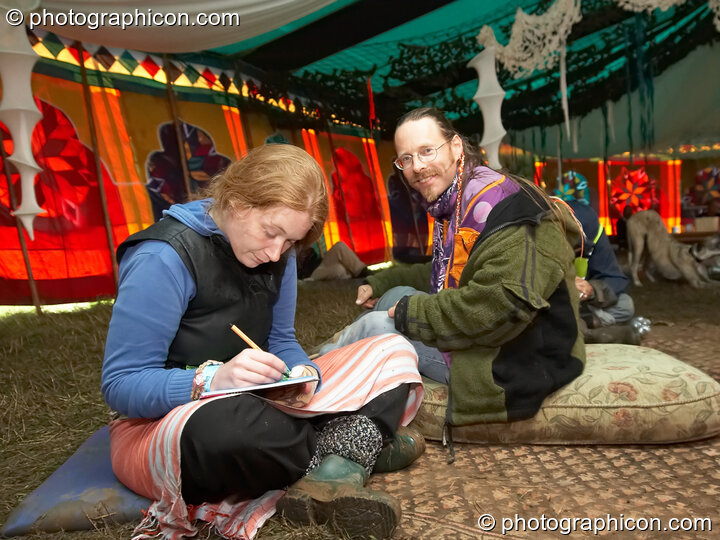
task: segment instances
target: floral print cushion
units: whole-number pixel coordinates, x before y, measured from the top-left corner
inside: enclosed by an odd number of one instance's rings
[[[586,346],[587,360],[583,375],[547,397],[537,415],[530,419],[508,423],[480,424],[454,427],[451,432],[455,442],[489,443],[580,444],[666,443],[690,441],[720,434],[720,384],[704,373],[664,353],[650,348],[618,344],[592,344]],[[424,378],[425,399],[413,423],[429,440],[441,440],[448,392],[447,386]]]

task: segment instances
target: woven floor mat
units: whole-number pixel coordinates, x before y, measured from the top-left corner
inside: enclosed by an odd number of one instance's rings
[[[395,539],[433,538],[437,539],[484,538],[562,538],[562,527],[575,518],[603,518],[610,530],[599,532],[598,536],[610,535],[614,538],[707,538],[713,534],[706,531],[671,532],[627,530],[636,520],[658,518],[661,528],[669,526],[671,518],[710,518],[717,536],[720,524],[717,500],[720,493],[720,469],[718,465],[720,437],[693,443],[659,446],[573,446],[492,446],[456,444],[456,462],[450,465],[446,463],[447,453],[439,443],[429,443],[427,452],[407,470],[372,477],[370,486],[387,491],[402,501],[404,515]],[[496,528],[483,533],[477,520],[487,513],[496,521]],[[572,538],[594,537],[592,530],[582,530],[583,522],[591,526],[587,520],[578,522]],[[541,519],[544,514],[547,526],[555,531],[542,531],[531,518]],[[526,530],[518,529],[516,515],[526,520]],[[616,519],[616,526],[608,519],[608,515]],[[501,529],[505,518],[506,535]],[[637,528],[644,528],[643,522],[638,522]]]
[[[403,519],[394,539],[539,538],[564,538],[575,517],[576,525],[569,538],[610,537],[624,539],[700,539],[720,537],[720,458],[720,436],[700,442],[657,446],[492,446],[456,444],[456,462],[447,465],[447,451],[438,443],[429,443],[427,452],[407,470],[383,475],[373,475],[370,486],[392,493],[402,501]],[[666,352],[702,370],[720,381],[720,334],[718,326],[699,322],[689,325],[656,325],[643,344]],[[477,519],[488,514],[495,520],[495,529],[482,531]],[[710,519],[703,523],[670,522],[671,518]],[[670,531],[670,526],[682,525],[692,530]],[[606,528],[594,535],[591,527]],[[543,531],[541,521],[544,514],[546,527]]]
[[[720,538],[720,436],[700,442],[655,446],[492,446],[456,444],[456,463],[446,465],[447,453],[438,443],[428,443],[428,451],[408,470],[382,475],[372,475],[370,485],[393,494],[402,501],[403,519],[394,539],[489,539],[500,538],[543,539],[611,537],[615,539],[695,539]],[[706,372],[720,382],[720,323],[717,319],[719,293],[716,289],[693,290],[683,287],[652,285],[632,292],[639,313],[653,318],[653,328],[642,344],[662,351]],[[602,518],[606,531],[583,530],[583,518]],[[480,529],[477,519],[487,514],[495,520],[496,528],[486,531]],[[713,531],[708,530],[709,522],[692,523],[670,522],[671,518],[710,519]],[[564,534],[560,526],[569,525],[574,517],[578,520],[571,534]],[[685,531],[662,530],[678,524],[692,527]],[[551,531],[537,528],[543,513]],[[641,531],[655,517],[654,530]],[[508,520],[505,536],[502,529],[503,519]],[[526,528],[522,531],[522,521],[514,516],[525,519]]]
[[[720,350],[720,327],[717,323],[713,324],[697,320],[682,324],[658,323],[653,328],[643,345],[657,349],[686,362],[691,365],[705,372],[720,382],[720,358],[718,354]]]

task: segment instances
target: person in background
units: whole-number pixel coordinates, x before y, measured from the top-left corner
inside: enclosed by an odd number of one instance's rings
[[[630,282],[627,276],[622,272],[608,238],[600,224],[597,213],[588,205],[581,201],[574,200],[567,202],[582,226],[584,234],[582,252],[576,260],[576,275],[575,283],[580,299],[580,315],[583,322],[583,332],[586,343],[613,342],[639,344],[640,337],[636,330],[629,324],[635,313],[633,300],[627,292]]]
[[[387,269],[366,278],[368,283],[359,286],[356,303],[371,309],[320,349],[324,353],[366,337],[392,331],[408,337],[418,353],[420,374],[449,386],[447,426],[486,422],[502,422],[534,417],[546,396],[582,374],[586,354],[578,320],[579,297],[575,286],[574,245],[579,245],[581,232],[568,208],[557,204],[530,181],[490,169],[485,165],[479,148],[474,147],[454,129],[441,111],[423,107],[407,113],[398,122],[394,138],[397,155],[395,164],[411,188],[422,194],[428,211],[435,219],[432,261]]]
[[[317,243],[301,255],[302,262],[298,261],[298,278],[312,281],[316,281],[340,279],[349,279],[368,276],[370,272],[365,264],[345,242],[339,240],[321,257],[317,252],[321,250],[315,247]]]
[[[370,474],[407,466],[425,449],[423,444],[408,445],[398,438],[398,427],[411,421],[423,398],[415,351],[405,339],[395,335],[380,336],[311,361],[296,340],[294,326],[297,285],[295,251],[317,240],[327,215],[328,203],[321,168],[305,151],[290,145],[268,145],[254,149],[212,181],[208,198],[170,207],[159,222],[131,236],[118,247],[119,285],[107,336],[102,376],[102,394],[119,417],[110,423],[111,459],[116,477],[130,489],[154,501],[136,532],[136,538],[195,536],[200,519],[225,538],[250,538],[276,507],[292,522],[302,524],[325,522],[352,538],[387,538],[400,520],[400,504],[388,494],[364,487]],[[203,393],[270,383],[298,375],[316,375],[320,380],[265,394],[233,393],[201,400]],[[234,324],[249,337],[241,339],[230,328]]]
[[[410,264],[427,262],[432,259],[428,252],[428,216],[425,210],[422,195],[408,186],[403,176],[402,171],[396,168],[393,162],[392,171],[386,181],[393,240],[392,257],[395,262]]]

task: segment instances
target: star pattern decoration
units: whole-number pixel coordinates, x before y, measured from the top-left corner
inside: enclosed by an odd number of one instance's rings
[[[720,168],[714,167],[708,167],[698,172],[696,176],[696,182],[690,189],[690,194],[695,205],[707,205],[713,199],[720,198]]]
[[[568,171],[563,174],[563,182],[560,188],[555,188],[552,194],[565,201],[579,200],[589,204],[589,193],[587,180],[584,176],[574,171]]]
[[[612,182],[611,193],[611,205],[620,216],[625,206],[631,206],[634,212],[641,210],[647,210],[659,205],[657,182],[649,177],[643,167],[632,171],[624,167],[621,172]]]

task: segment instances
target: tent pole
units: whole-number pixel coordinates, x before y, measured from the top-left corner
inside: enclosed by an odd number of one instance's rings
[[[22,224],[18,216],[15,220],[24,261],[28,277],[28,281],[34,306],[38,315],[43,315],[36,283],[34,279],[30,262],[28,251],[23,232]],[[10,167],[10,163],[7,159],[7,155],[4,148],[4,138],[2,130],[0,130],[0,156],[3,160],[5,174],[7,182],[11,208],[14,211],[17,207],[17,203],[13,187]]]
[[[247,108],[244,105],[242,91],[245,84],[244,80],[242,78],[239,66],[238,66],[237,61],[234,66],[234,76],[236,88],[237,88],[239,93],[236,97],[236,101],[238,110],[243,112],[240,116],[240,122],[247,146],[248,150],[254,148],[251,130],[245,112]]]
[[[335,149],[330,128],[330,124],[328,121],[327,126],[327,135],[330,148],[332,164],[334,165],[337,176],[340,195],[343,201],[345,222],[347,226],[349,239],[352,245],[350,247],[355,252],[356,250],[352,233],[350,220],[347,207],[342,188],[342,180],[340,171],[335,159]]]
[[[100,158],[100,154],[96,129],[94,109],[92,103],[92,98],[87,76],[87,72],[84,61],[84,48],[81,42],[77,41],[75,47],[78,53],[83,89],[86,113],[88,117],[88,121],[94,157],[95,171],[97,179],[103,215],[103,219],[106,232],[114,283],[117,288],[118,280],[118,268],[115,253],[115,246],[109,214]]]
[[[558,170],[557,172],[558,178],[557,176],[556,186],[558,190],[562,191],[563,182],[562,157],[562,129],[560,125],[558,125],[557,152],[557,166]]]
[[[291,138],[291,142],[294,146],[298,146],[302,148],[302,144],[299,140],[298,142],[297,133],[297,129],[291,128],[290,131]]]
[[[251,130],[247,116],[249,113],[248,111],[247,115],[243,109],[243,113],[240,116],[240,122],[246,142],[248,149],[254,148],[254,144]],[[240,101],[240,98],[237,99]]]
[[[184,183],[186,191],[186,202],[190,199],[192,194],[190,182],[190,174],[187,163],[187,159],[185,153],[185,145],[180,122],[173,86],[169,76],[169,62],[166,55],[163,58],[163,68],[166,75],[166,92],[171,111],[178,150],[178,156],[182,170]]]

